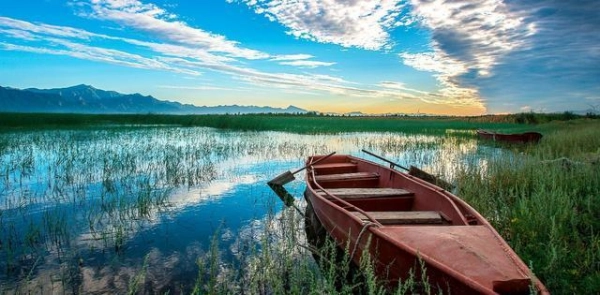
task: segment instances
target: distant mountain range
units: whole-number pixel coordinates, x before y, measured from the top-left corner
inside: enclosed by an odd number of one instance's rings
[[[123,114],[143,114],[147,113],[170,114],[211,114],[284,113],[306,113],[306,110],[292,106],[285,108],[229,105],[225,106],[197,106],[175,102],[159,100],[151,96],[144,96],[140,94],[123,94],[113,91],[108,91],[97,89],[89,85],[78,85],[73,87],[52,89],[38,89],[34,88],[24,89],[19,89],[0,87],[0,112],[25,112],[58,113]]]

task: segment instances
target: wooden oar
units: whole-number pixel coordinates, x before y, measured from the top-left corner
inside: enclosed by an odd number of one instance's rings
[[[390,168],[392,168],[392,169],[397,166],[406,171],[409,171],[409,169],[401,165],[391,161],[387,159],[375,154],[364,149],[362,149],[362,152],[364,152],[372,156],[389,163],[391,165]]]
[[[431,174],[416,167],[411,165],[409,169],[401,165],[391,161],[364,149],[362,151],[370,155],[386,162],[390,163],[390,168],[395,169],[393,168],[398,167],[404,170],[410,172],[407,174],[414,176],[423,180],[427,182],[441,187],[447,190],[452,190],[455,186]]]
[[[295,179],[294,175],[310,166],[314,165],[328,158],[336,153],[337,152],[333,152],[321,158],[316,161],[309,164],[292,172],[291,171],[287,171],[277,176],[268,182],[269,185],[277,185],[281,186],[294,180]]]
[[[298,213],[303,216],[304,216],[304,214],[294,203],[295,198],[286,190],[284,186],[280,185],[270,184],[269,182],[269,186],[283,202],[284,203],[286,207],[291,207],[295,208]]]

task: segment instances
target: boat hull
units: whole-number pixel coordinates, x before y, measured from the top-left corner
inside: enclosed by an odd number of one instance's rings
[[[360,265],[362,259],[369,258],[373,265],[376,276],[392,289],[398,286],[399,281],[404,282],[413,276],[418,283],[423,274],[431,288],[444,293],[465,294],[529,294],[531,284],[542,294],[548,293],[545,288],[530,272],[527,267],[483,217],[457,197],[442,189],[412,176],[360,159],[348,156],[336,156],[329,160],[329,171],[319,172],[318,166],[307,171],[307,185],[305,197],[313,209],[321,228],[342,248],[348,249],[355,264]],[[344,193],[351,190],[357,193],[360,188],[340,189],[340,184],[319,183],[319,173],[329,175],[338,172],[330,169],[336,161],[356,164],[359,173],[370,172],[379,175],[379,182],[374,186],[363,190],[375,190],[382,187],[413,192],[411,204],[400,204],[405,196],[387,197],[363,197],[359,194],[343,199],[327,192]],[[366,215],[380,215],[391,210],[402,213],[437,212],[443,217],[434,224],[384,224],[376,219],[365,218]],[[308,163],[315,160],[311,158]]]
[[[498,133],[482,130],[477,130],[477,133],[480,138],[488,140],[505,142],[510,143],[538,143],[541,139],[543,135],[537,132],[530,132],[511,134]]]

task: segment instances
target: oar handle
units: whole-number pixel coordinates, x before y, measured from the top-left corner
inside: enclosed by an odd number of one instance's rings
[[[372,156],[389,163],[394,166],[400,167],[401,168],[407,171],[409,171],[409,169],[401,165],[391,161],[387,159],[375,154],[364,149],[362,149],[362,152],[364,152]]]
[[[305,169],[310,166],[314,165],[328,158],[336,153],[335,151],[331,153],[303,167],[298,169],[291,173],[294,174],[295,174]]]

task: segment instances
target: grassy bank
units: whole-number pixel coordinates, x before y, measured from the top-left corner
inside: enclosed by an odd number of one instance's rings
[[[396,132],[430,134],[442,134],[449,130],[472,130],[476,129],[515,130],[524,129],[528,130],[537,129],[532,124],[543,123],[558,120],[570,120],[579,117],[574,115],[540,114],[495,115],[491,116],[467,117],[434,117],[428,116],[416,117],[410,116],[364,117],[330,116],[311,114],[303,114],[293,115],[281,114],[215,115],[163,115],[155,114],[133,115],[57,114],[31,114],[5,113],[0,115],[0,128],[12,130],[17,129],[47,128],[84,128],[114,126],[147,125],[201,126],[236,130],[269,131],[283,131],[299,133],[309,133],[370,132]]]

